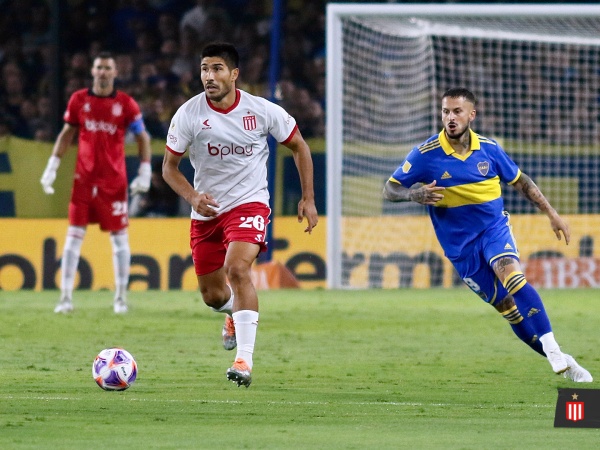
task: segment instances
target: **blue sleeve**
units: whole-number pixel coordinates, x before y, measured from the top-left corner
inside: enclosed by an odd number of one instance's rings
[[[521,173],[517,165],[509,156],[499,144],[495,153],[496,170],[502,182],[509,184],[511,184],[515,182],[517,178]]]
[[[143,132],[145,129],[145,125],[142,118],[139,118],[131,123],[129,126],[129,130],[131,130],[136,136]]]
[[[395,170],[390,179],[392,179],[398,182],[403,186],[409,188],[416,183],[423,182],[422,165],[422,156],[418,149],[414,148],[407,156],[401,165]]]

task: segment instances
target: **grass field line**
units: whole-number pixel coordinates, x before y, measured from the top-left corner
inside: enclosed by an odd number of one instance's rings
[[[160,399],[138,398],[131,398],[121,399],[122,401],[139,402],[170,403],[196,403],[219,404],[230,404],[275,405],[294,405],[298,406],[307,405],[332,405],[365,406],[389,406],[412,407],[466,407],[480,409],[519,408],[530,408],[534,409],[545,408],[554,408],[554,405],[527,404],[528,403],[510,404],[492,404],[486,405],[480,404],[440,403],[408,402],[377,402],[343,401],[339,402],[317,401],[279,401],[267,400],[263,401],[251,400],[225,400],[203,399]],[[7,400],[29,400],[52,401],[88,401],[88,398],[60,396],[24,396],[0,395],[0,398]]]

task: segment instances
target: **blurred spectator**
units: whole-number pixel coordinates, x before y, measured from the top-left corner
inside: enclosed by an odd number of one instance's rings
[[[135,72],[135,67],[133,59],[130,54],[123,53],[116,56],[115,60],[117,71],[116,87],[128,93],[133,87],[137,81],[137,76]]]
[[[187,72],[193,72],[197,70],[198,58],[196,54],[198,46],[197,45],[197,35],[192,30],[186,29],[181,32],[180,36],[178,54],[174,62],[173,68],[174,72],[180,76]]]
[[[207,19],[208,15],[208,5],[210,4],[210,0],[196,0],[196,5],[184,13],[179,23],[180,30],[181,34],[186,29],[191,31],[198,35],[200,35]]]
[[[52,111],[52,107],[50,98],[46,96],[42,96],[38,98],[36,106],[38,113],[38,115],[42,123],[46,124],[50,124],[53,119]]]
[[[89,57],[87,53],[83,51],[79,51],[72,54],[70,58],[69,65],[67,72],[69,77],[73,77],[86,78],[90,76],[90,70],[91,62]]]
[[[31,99],[27,98],[22,101],[20,109],[20,117],[22,118],[24,126],[26,130],[26,137],[30,139],[34,138],[36,130],[44,125],[43,121],[40,119],[37,108],[37,103]]]
[[[266,73],[266,66],[267,62],[264,53],[258,51],[244,66],[236,83],[239,88],[248,92],[254,95],[268,98],[269,96]]]
[[[159,36],[162,41],[173,40],[177,41],[179,37],[178,21],[176,16],[172,14],[167,12],[162,12],[158,18],[158,28]]]
[[[44,125],[39,128],[35,130],[34,139],[34,140],[38,141],[49,142],[53,142],[54,140],[54,136],[51,127],[48,125]]]
[[[166,137],[171,115],[169,109],[169,113],[165,114],[166,108],[163,99],[157,98],[145,102],[141,107],[147,131],[153,139],[162,139]]]
[[[115,9],[110,18],[112,38],[112,47],[114,51],[124,52],[139,51],[140,47],[139,37],[146,33],[155,33],[158,21],[158,15],[157,11],[149,7],[147,0],[119,0]]]
[[[28,12],[29,16],[28,18],[29,26],[22,34],[23,47],[23,53],[28,55],[36,52],[39,46],[50,43],[51,36],[50,31],[50,11],[46,2],[40,1],[32,2],[31,7]]]
[[[24,138],[32,138],[33,134],[29,129],[26,119],[21,114],[21,106],[26,99],[24,92],[24,84],[20,69],[13,64],[4,66],[0,97],[0,103],[3,107],[5,113],[10,117],[11,127],[11,132],[16,136]]]
[[[226,9],[222,5],[220,0],[196,0],[196,6],[185,13],[180,22],[180,31],[189,30],[193,32],[197,37],[200,48],[210,41],[228,41],[231,29],[231,21]]]
[[[4,115],[0,114],[0,138],[10,136],[11,132],[10,131],[10,120]]]

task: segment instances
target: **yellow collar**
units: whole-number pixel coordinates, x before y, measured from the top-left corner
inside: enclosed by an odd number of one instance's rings
[[[477,135],[474,131],[470,129],[470,148],[468,152],[463,156],[458,155],[449,142],[443,129],[438,136],[441,146],[444,152],[448,155],[454,155],[460,159],[464,159],[470,155],[474,150],[480,150],[480,143],[479,139]]]

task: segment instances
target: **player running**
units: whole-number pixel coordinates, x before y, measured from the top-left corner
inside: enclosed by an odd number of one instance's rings
[[[134,133],[141,161],[138,174],[131,184],[132,194],[149,190],[151,178],[150,160],[151,156],[150,137],[146,131],[139,106],[132,97],[123,92],[114,89],[114,81],[117,75],[115,60],[109,53],[101,53],[94,59],[91,71],[93,78],[92,88],[78,90],[72,94],[63,117],[65,123],[55,142],[52,153],[41,179],[42,187],[47,194],[54,194],[53,186],[62,157],[69,149],[75,135],[79,132],[77,159],[69,208],[69,226],[61,260],[61,296],[54,313],[68,313],[73,311],[72,297],[81,248],[88,224],[98,223],[101,230],[110,232],[116,285],[113,307],[115,313],[119,314],[128,312],[126,300],[130,269],[130,250],[128,236],[128,204],[124,141],[126,132],[130,130]]]
[[[548,217],[553,230],[559,240],[564,237],[567,246],[570,240],[570,231],[566,222],[561,218],[529,176],[521,172],[519,168],[496,142],[473,132],[470,127],[476,115],[476,98],[469,90],[461,88],[452,88],[442,95],[442,114],[443,130],[412,150],[386,183],[383,194],[385,199],[392,201],[413,201],[427,206],[438,239],[445,253],[466,285],[486,302],[495,307],[509,323],[517,336],[534,350],[547,358],[554,372],[577,382],[593,382],[591,374],[577,363],[571,355],[563,353],[555,339],[550,322],[539,294],[527,281],[520,265],[519,254],[501,194],[501,181],[511,185]],[[410,189],[415,183],[423,183],[422,187]]]
[[[313,185],[313,168],[310,150],[297,127],[295,119],[279,106],[236,88],[235,83],[239,73],[239,56],[234,46],[227,43],[211,43],[202,50],[200,71],[204,92],[192,98],[179,108],[172,119],[168,133],[162,175],[169,185],[192,206],[190,238],[191,249],[200,291],[204,302],[215,311],[227,314],[223,331],[223,346],[229,350],[238,346],[234,364],[226,372],[227,378],[238,385],[250,386],[252,378],[253,356],[259,315],[257,294],[251,278],[251,267],[260,252],[266,250],[266,228],[270,222],[269,195],[267,181],[268,133],[291,150],[300,176],[302,197],[298,204],[298,222],[307,217],[306,232],[310,233],[318,221]],[[193,188],[177,167],[187,149],[195,171]]]

